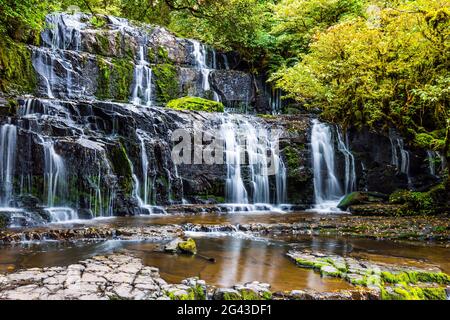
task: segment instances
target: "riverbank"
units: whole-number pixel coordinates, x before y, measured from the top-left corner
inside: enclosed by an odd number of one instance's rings
[[[17,243],[22,241],[39,240],[56,240],[61,241],[91,239],[103,240],[108,239],[137,240],[169,240],[187,231],[196,232],[241,232],[256,236],[263,236],[280,237],[294,235],[316,235],[353,237],[383,240],[399,240],[424,242],[433,242],[445,245],[450,244],[450,219],[448,215],[430,216],[394,217],[360,216],[345,214],[317,214],[309,212],[231,214],[211,212],[199,214],[198,211],[194,214],[186,214],[132,217],[118,217],[109,219],[79,220],[72,223],[58,224],[52,224],[45,227],[20,229],[10,229],[0,230],[0,242],[7,243]]]

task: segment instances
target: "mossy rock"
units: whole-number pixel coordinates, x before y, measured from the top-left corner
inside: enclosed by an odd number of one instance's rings
[[[119,142],[118,144],[113,146],[110,151],[109,156],[113,171],[118,176],[119,180],[119,185],[123,191],[127,194],[132,194],[133,185],[132,174],[131,163],[128,157],[125,149],[122,143]]]
[[[97,64],[99,69],[99,73],[97,81],[97,89],[95,95],[100,99],[105,100],[109,99],[117,101],[126,102],[129,100],[131,84],[132,86],[134,65],[129,59],[114,58],[110,59],[106,59],[99,56],[97,58]]]
[[[169,63],[165,63],[163,64],[157,64],[152,67],[152,71],[154,75],[154,80],[156,88],[156,101],[163,104],[168,102],[173,99],[177,98],[179,95],[179,85],[177,68],[173,65]]]
[[[224,106],[222,103],[197,97],[188,97],[190,96],[172,100],[167,103],[167,107],[172,109],[179,110],[204,111],[207,112],[224,112]]]
[[[196,254],[197,250],[195,241],[191,238],[189,238],[185,241],[181,241],[183,242],[178,243],[178,249],[183,253],[194,255]]]
[[[357,191],[351,193],[347,195],[339,202],[338,207],[339,209],[343,210],[347,210],[350,206],[368,203],[380,203],[386,200],[388,200],[388,196],[384,194],[376,192],[363,192]]]
[[[0,39],[0,90],[9,95],[25,93],[34,93],[37,85],[37,78],[36,73],[32,65],[31,53],[29,49],[23,44],[15,42],[7,37],[2,36]]]
[[[261,298],[258,293],[253,290],[252,290],[248,288],[244,288],[244,289],[239,290],[240,294],[241,294],[242,300],[261,300]]]

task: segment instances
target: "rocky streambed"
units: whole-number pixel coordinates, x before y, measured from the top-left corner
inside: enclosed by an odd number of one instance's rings
[[[438,218],[420,217],[403,221],[384,219],[382,224],[376,217],[334,216],[301,212],[285,214],[219,214],[169,215],[138,217],[121,217],[69,224],[53,224],[44,228],[8,230],[1,233],[0,257],[0,299],[309,299],[441,299],[445,297],[449,278],[448,226],[436,230]],[[195,256],[176,249],[181,238],[195,240]],[[415,233],[414,237],[399,237],[406,228]],[[172,243],[176,243],[175,250],[164,250]],[[282,216],[284,223],[278,223]],[[430,240],[425,244],[422,239]]]

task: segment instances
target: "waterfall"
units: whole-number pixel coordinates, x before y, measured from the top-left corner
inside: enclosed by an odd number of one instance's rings
[[[48,27],[43,33],[42,38],[45,45],[53,49],[71,50],[80,51],[81,49],[81,37],[80,30],[84,28],[87,25],[81,21],[81,14],[70,15],[62,13],[48,14],[46,18],[46,23]]]
[[[41,37],[45,47],[41,48],[33,48],[32,53],[32,65],[43,81],[46,89],[46,97],[53,99],[55,90],[59,95],[66,95],[68,98],[77,97],[85,88],[79,88],[73,83],[76,76],[75,68],[70,60],[65,58],[64,50],[81,51],[81,34],[80,30],[87,26],[81,22],[81,15],[70,15],[57,13],[48,15],[45,20],[48,27],[42,32]],[[66,71],[66,78],[62,84],[55,72],[55,69],[60,69]]]
[[[136,105],[142,105],[151,106],[152,100],[152,70],[149,66],[149,63],[145,59],[144,51],[144,47],[142,44],[139,48],[139,55],[137,63],[134,70],[134,79],[131,99],[130,102]]]
[[[228,202],[238,204],[248,204],[248,195],[242,178],[241,169],[241,158],[243,154],[240,143],[236,134],[237,130],[233,122],[224,117],[221,129],[224,140],[225,148],[225,154],[227,170],[226,187],[226,198]]]
[[[151,215],[154,214],[167,214],[163,207],[152,205],[149,196],[153,195],[153,185],[150,184],[150,180],[148,175],[149,163],[145,141],[145,133],[141,130],[138,129],[136,132],[138,139],[140,143],[141,171],[142,175],[142,184],[135,172],[133,164],[131,162],[130,164],[132,172],[133,184],[134,184],[133,193],[134,198],[137,199],[139,206],[145,214]]]
[[[314,179],[315,204],[314,211],[325,212],[338,211],[337,206],[338,202],[344,194],[338,179],[335,164],[335,155],[334,144],[331,127],[314,119],[312,122],[313,124],[311,136],[311,143],[313,163]]]
[[[436,152],[428,150],[427,153],[427,159],[429,171],[430,174],[434,176],[438,176],[436,174],[436,169],[435,162],[436,156],[437,158]]]
[[[270,97],[269,101],[271,106],[271,110],[273,115],[277,115],[281,113],[282,109],[281,92],[281,90],[279,89],[271,89],[270,93]]]
[[[209,77],[212,70],[208,65],[207,60],[207,47],[203,44],[195,40],[191,40],[193,47],[193,54],[195,61],[195,66],[200,72],[202,76],[202,88],[204,92],[212,91],[214,101],[220,101],[218,94],[212,89],[209,81]],[[213,68],[216,69],[216,54],[213,50]]]
[[[10,203],[12,199],[13,194],[14,174],[16,157],[17,141],[17,130],[16,126],[9,124],[5,124],[0,127],[0,207],[11,207]]]
[[[45,141],[43,137],[39,136],[41,140],[44,150],[45,171],[44,176],[44,190],[46,190],[47,196],[47,207],[45,210],[50,214],[52,222],[64,222],[78,219],[78,215],[76,211],[68,207],[60,206],[65,204],[65,200],[68,192],[67,184],[68,178],[63,158],[57,154],[54,148],[54,141]]]
[[[336,128],[338,143],[338,150],[344,155],[345,163],[345,178],[344,189],[345,187],[344,193],[347,194],[351,192],[356,190],[356,176],[355,163],[355,159],[352,153],[349,148],[348,139],[348,135],[346,135],[344,141],[343,135],[339,127]]]
[[[248,211],[273,209],[271,204],[282,205],[286,199],[286,168],[278,152],[276,141],[279,136],[271,137],[272,132],[247,120],[231,115],[227,115],[222,119],[221,134],[224,142],[225,152],[225,162],[227,170],[226,185],[226,199],[228,203],[234,204],[237,211]],[[247,188],[244,182],[243,171],[244,165],[248,165],[249,176],[248,177],[249,182]],[[274,175],[275,185],[275,192],[271,196],[270,179],[270,175]]]
[[[409,188],[412,188],[412,183],[410,175],[410,156],[409,152],[405,148],[403,139],[396,134],[393,130],[390,130],[389,137],[391,144],[392,155],[391,162],[392,165],[396,166],[399,171],[407,176],[407,179]]]

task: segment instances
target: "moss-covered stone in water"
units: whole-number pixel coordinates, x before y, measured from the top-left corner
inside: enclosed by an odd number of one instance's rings
[[[191,238],[190,238],[185,241],[179,243],[178,246],[181,252],[194,255],[195,253],[196,255],[197,248],[196,250],[196,245],[195,241]]]
[[[401,283],[396,286],[388,288],[381,288],[381,296],[382,300],[446,300],[447,298],[446,292],[444,288],[437,287],[435,288],[424,288],[411,286],[405,283]]]
[[[154,75],[154,79],[156,87],[156,99],[158,103],[166,103],[171,100],[177,98],[179,90],[179,86],[177,70],[175,66],[171,64],[166,63],[164,64],[159,64],[152,67],[152,71]]]
[[[411,271],[406,272],[393,273],[387,272],[381,272],[381,278],[384,282],[393,284],[400,283],[410,283],[415,284],[419,282],[428,283],[435,283],[443,285],[447,285],[450,284],[450,276],[444,273],[440,272],[437,273],[435,272]]]
[[[242,300],[242,298],[239,293],[229,292],[224,292],[223,295],[223,300]]]
[[[184,97],[178,99],[172,100],[168,102],[167,107],[178,110],[190,110],[195,111],[216,112],[224,112],[224,107],[222,103],[218,102],[197,97]]]
[[[339,277],[341,276],[341,272],[336,268],[333,266],[329,265],[325,265],[320,268],[320,270],[321,276],[326,277]]]
[[[127,156],[126,151],[122,143],[117,144],[119,145],[114,145],[109,155],[112,166],[114,172],[119,178],[119,185],[123,191],[127,194],[132,194],[133,185],[132,176],[131,163]]]
[[[36,74],[32,65],[31,52],[24,44],[17,43],[6,37],[2,36],[0,39],[0,90],[7,94],[34,93],[37,83],[37,79]]]
[[[240,290],[239,290],[242,297],[242,300],[261,300],[261,297],[254,291],[250,289],[245,288]]]
[[[196,300],[196,298],[194,290],[190,289],[186,292],[182,291],[170,291],[166,292],[166,295],[172,300],[180,300],[184,301],[189,300]]]

